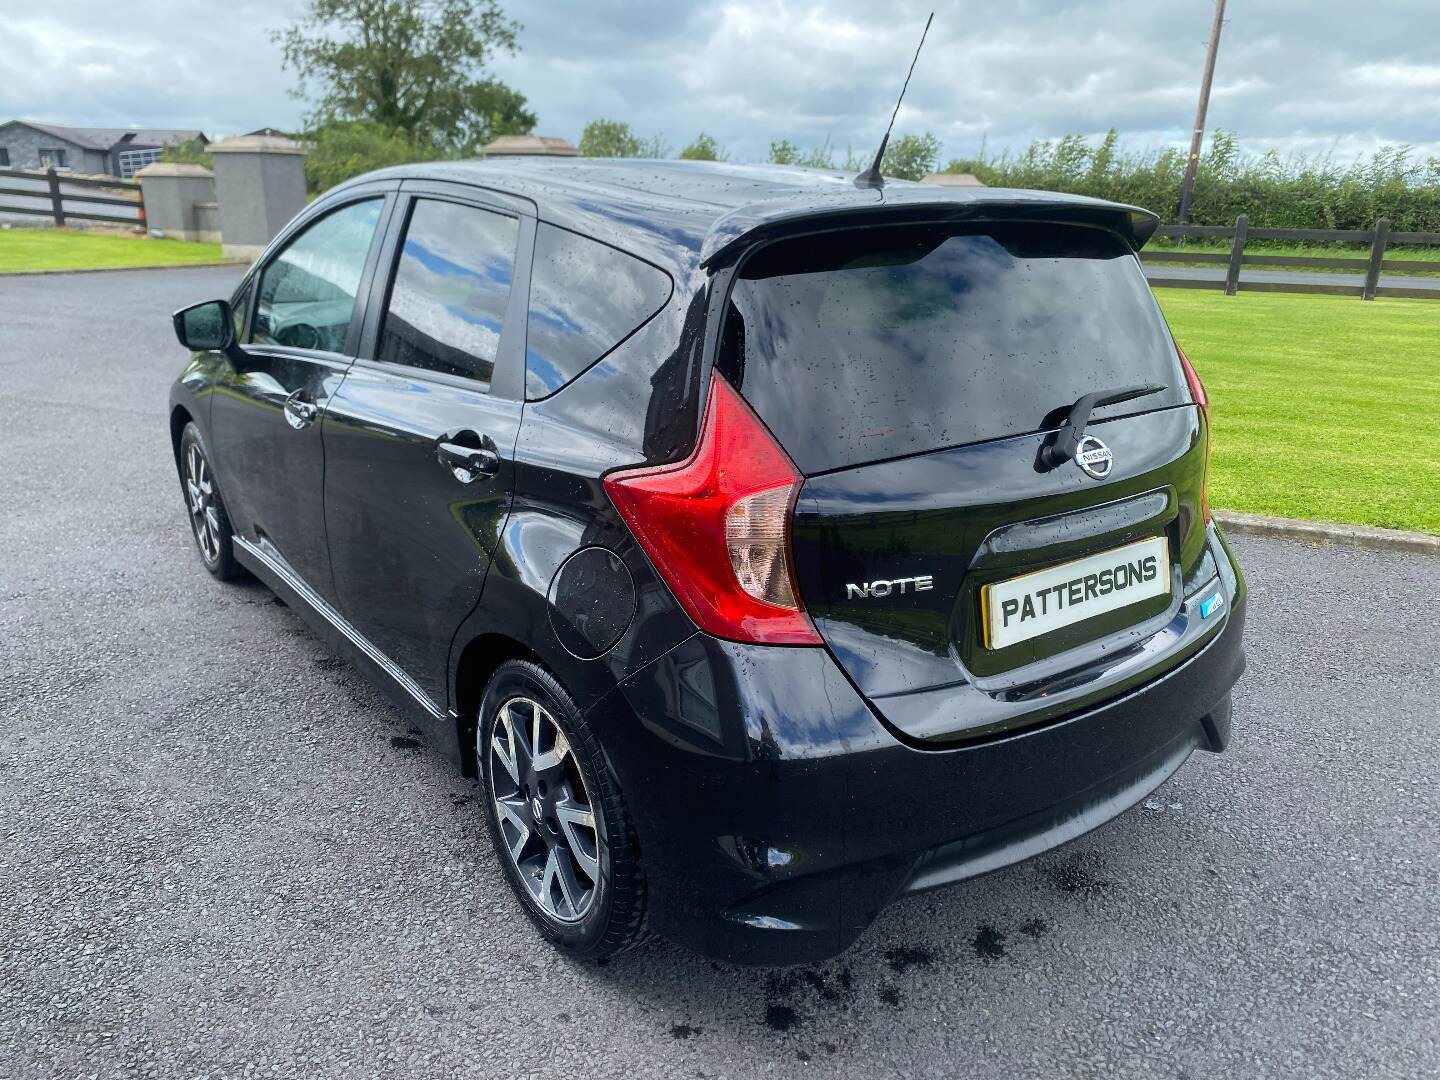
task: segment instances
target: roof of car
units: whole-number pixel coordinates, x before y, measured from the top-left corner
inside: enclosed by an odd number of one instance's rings
[[[707,266],[721,261],[743,242],[795,226],[797,219],[866,217],[880,211],[894,216],[986,217],[999,206],[1027,217],[1066,208],[1066,216],[1097,216],[1128,227],[1130,242],[1137,247],[1149,236],[1157,219],[1144,210],[1076,195],[979,187],[946,187],[888,179],[883,190],[856,189],[851,173],[800,167],[669,160],[514,157],[495,160],[437,162],[389,169],[357,179],[399,178],[455,182],[484,187],[533,201],[540,219],[569,227],[645,255],[644,248],[667,247],[671,250],[656,261],[669,265],[683,252],[687,260]]]

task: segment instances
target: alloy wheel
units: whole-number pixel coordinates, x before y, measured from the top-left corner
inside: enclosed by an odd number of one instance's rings
[[[514,697],[500,705],[490,741],[490,771],[497,817],[508,856],[536,903],[546,915],[565,923],[582,919],[593,906],[601,877],[604,842],[596,823],[596,814],[569,740],[550,712],[532,698]]]
[[[220,557],[221,534],[214,489],[207,463],[198,445],[192,442],[187,449],[185,461],[185,488],[187,503],[196,540],[207,563],[215,563]]]

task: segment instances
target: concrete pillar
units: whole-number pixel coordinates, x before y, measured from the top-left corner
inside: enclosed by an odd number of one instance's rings
[[[223,255],[228,258],[253,259],[288,221],[306,205],[307,198],[303,165],[304,148],[291,140],[273,136],[241,136],[210,144],[206,149],[213,157]]]
[[[213,173],[199,165],[157,162],[138,171],[135,176],[140,182],[145,203],[147,224],[151,233],[191,242],[218,242],[220,237],[212,224],[208,226],[200,221],[196,205],[213,201],[215,197]]]

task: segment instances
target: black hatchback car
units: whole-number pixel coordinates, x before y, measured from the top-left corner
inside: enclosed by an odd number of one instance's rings
[[[248,569],[371,676],[482,784],[496,852],[522,907],[545,935],[571,953],[600,958],[655,932],[720,958],[774,964],[823,959],[845,949],[894,897],[977,876],[1075,838],[1142,800],[1199,749],[1221,751],[1229,740],[1232,687],[1243,670],[1244,580],[1207,507],[1209,412],[1201,384],[1167,329],[1135,257],[1157,220],[1134,207],[1054,194],[894,183],[864,191],[837,173],[710,164],[532,160],[416,166],[371,173],[328,192],[282,231],[230,296],[176,313],[176,332],[195,354],[171,391],[170,429],[195,538],[207,569],[222,580]]]

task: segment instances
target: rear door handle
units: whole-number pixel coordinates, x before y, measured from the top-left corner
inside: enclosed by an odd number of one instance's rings
[[[283,410],[287,421],[293,429],[302,429],[312,424],[319,412],[318,406],[303,397],[303,391],[296,390],[285,399]]]
[[[462,432],[452,436],[443,436],[436,446],[436,455],[441,464],[448,467],[457,480],[467,484],[483,477],[488,478],[496,475],[500,467],[500,460],[497,453],[483,444],[490,443],[488,439],[476,437],[473,432]],[[451,440],[469,435],[466,442],[475,441],[483,443],[481,447],[465,445]]]

